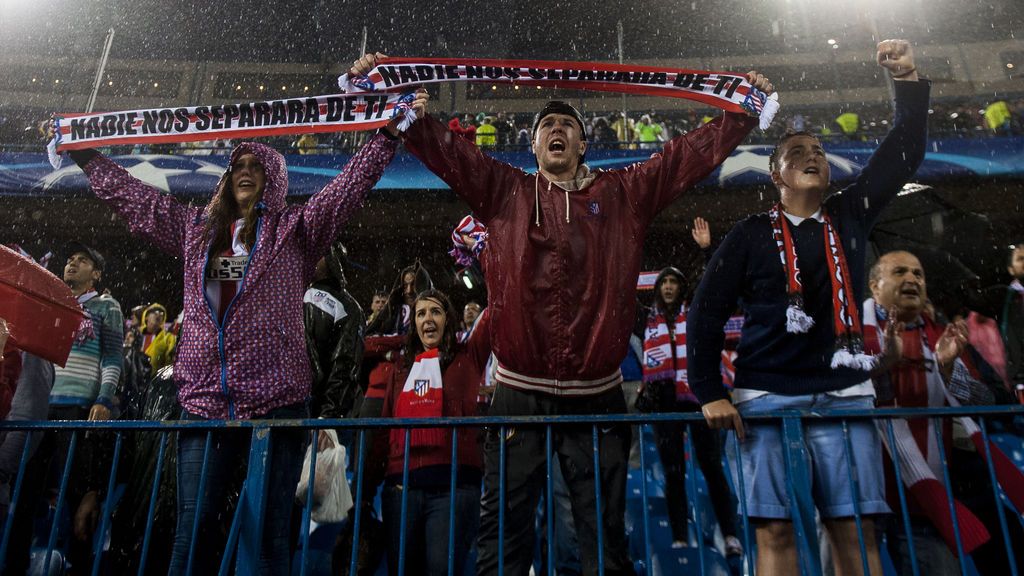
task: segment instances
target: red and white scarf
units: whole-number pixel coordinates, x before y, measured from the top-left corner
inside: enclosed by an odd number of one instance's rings
[[[835,338],[835,350],[831,363],[832,369],[842,366],[867,371],[874,367],[875,359],[863,352],[863,339],[857,306],[850,303],[854,293],[846,259],[838,233],[829,216],[823,209],[825,251],[831,283],[833,318]],[[789,300],[787,311],[787,331],[794,334],[807,332],[814,324],[814,320],[803,309],[804,301],[798,259],[788,220],[783,213],[781,204],[775,204],[769,212],[773,236],[776,242],[781,264],[787,279],[787,292]]]
[[[697,401],[688,384],[687,373],[686,325],[686,307],[684,303],[675,319],[673,328],[670,332],[664,313],[656,308],[649,314],[648,318],[643,347],[642,379],[644,383],[669,380],[674,382],[677,399]]]
[[[393,415],[397,418],[440,418],[444,416],[444,401],[442,375],[438,348],[434,348],[418,355],[408,374],[402,389],[396,401]],[[443,428],[420,428],[411,430],[410,441],[410,450],[440,448],[448,445],[450,434]],[[393,429],[390,434],[392,445],[405,445],[404,429]]]
[[[466,215],[452,231],[452,237],[453,249],[448,252],[460,266],[471,266],[480,260],[480,255],[485,249],[488,237],[487,228],[472,215]],[[461,236],[469,236],[476,242],[471,249]]]
[[[347,94],[405,92],[423,85],[450,82],[476,82],[623,93],[689,99],[732,112],[741,112],[760,117],[760,129],[767,129],[779,108],[777,96],[764,94],[748,82],[745,74],[717,71],[587,62],[449,58],[391,58],[375,66],[365,75],[350,77],[347,73],[338,78],[338,86]]]
[[[892,419],[895,445],[890,445],[884,421],[876,422],[888,453],[897,455],[902,480],[918,507],[937,528],[952,551],[956,551],[955,533],[944,486],[939,478],[942,474],[934,428],[934,419]],[[943,329],[924,316],[922,325],[903,331],[903,361],[889,373],[898,401],[900,393],[927,399],[928,407],[960,406],[945,386],[931,344],[938,341]],[[990,441],[989,448],[998,483],[1019,511],[1024,511],[1024,475],[995,443]],[[968,554],[989,539],[989,534],[982,522],[960,502],[954,501],[964,552]],[[872,298],[864,303],[865,344],[868,352],[879,353],[883,349],[887,319],[881,317]],[[971,418],[959,417],[957,421],[969,435],[980,455],[985,453],[984,439],[978,426]],[[944,426],[944,441],[948,449],[951,445],[951,427],[948,420]]]

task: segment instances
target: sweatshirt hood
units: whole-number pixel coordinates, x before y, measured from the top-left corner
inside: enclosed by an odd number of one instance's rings
[[[265,176],[265,185],[262,195],[261,201],[269,212],[275,212],[285,208],[288,189],[288,172],[284,156],[271,147],[263,144],[252,142],[243,142],[234,148],[230,157],[228,168],[222,176],[216,189],[215,198],[224,193],[230,188],[231,178],[231,168],[240,157],[246,154],[251,154],[255,156],[263,167]]]

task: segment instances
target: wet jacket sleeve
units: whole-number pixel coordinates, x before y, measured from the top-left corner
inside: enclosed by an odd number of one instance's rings
[[[440,178],[461,198],[470,206],[474,215],[486,225],[495,215],[499,214],[507,203],[516,174],[523,174],[518,169],[489,157],[466,138],[455,135],[445,126],[428,114],[413,124],[406,133],[404,141],[407,150],[414,155],[429,169]]]
[[[907,81],[894,81],[895,98],[893,126],[873,154],[854,182],[840,193],[833,196],[830,200],[843,203],[841,213],[850,214],[870,228],[880,213],[897,195],[905,184],[914,174],[924,158],[926,145],[930,81],[921,80],[917,82]]]
[[[701,403],[705,404],[729,397],[722,379],[720,361],[725,339],[724,326],[736,308],[746,272],[748,238],[745,226],[741,223],[733,228],[713,255],[696,292],[687,317],[687,364],[689,385]]]
[[[725,113],[704,126],[668,141],[662,152],[654,154],[648,161],[635,164],[620,171],[635,211],[648,222],[684,192],[708,176],[724,161],[758,123],[758,118],[736,113]]]
[[[361,394],[360,381],[360,370],[363,354],[363,328],[364,320],[362,314],[350,312],[334,326],[338,337],[329,363],[330,370],[325,383],[320,406],[320,417],[329,418],[342,418],[350,414],[357,397]]]
[[[339,174],[323,189],[312,197],[303,208],[303,227],[308,257],[313,265],[326,251],[344,225],[361,206],[367,194],[375,185],[394,156],[398,143],[380,134],[376,134],[353,156]]]
[[[185,228],[188,218],[188,209],[170,196],[132,176],[123,168],[104,156],[93,151],[79,151],[71,156],[83,169],[88,178],[94,194],[113,208],[125,223],[132,233],[147,239],[168,254],[179,257],[183,256]]]
[[[490,311],[485,308],[480,317],[473,328],[472,333],[467,343],[467,348],[475,364],[481,368],[481,373],[485,369],[492,350],[491,340]]]

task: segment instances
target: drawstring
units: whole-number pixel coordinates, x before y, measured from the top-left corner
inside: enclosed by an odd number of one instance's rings
[[[540,227],[540,216],[539,193],[539,170],[535,178],[535,225]]]
[[[540,226],[540,215],[539,192],[539,170],[535,176],[535,225]],[[566,223],[571,223],[570,214],[570,204],[568,190],[564,189],[563,190],[565,198]],[[552,182],[549,179],[547,190],[549,193],[551,190]]]

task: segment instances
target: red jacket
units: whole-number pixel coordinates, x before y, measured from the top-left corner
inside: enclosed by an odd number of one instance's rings
[[[430,115],[412,125],[405,137],[405,146],[457,193],[488,228],[490,239],[484,268],[494,331],[491,342],[499,362],[497,380],[506,386],[558,395],[586,396],[601,393],[622,383],[618,365],[625,356],[635,315],[635,288],[646,230],[657,214],[722,163],[755,125],[758,119],[727,113],[698,129],[667,142],[663,152],[624,169],[593,172],[593,181],[579,191],[567,192],[541,175],[530,174],[487,156],[475,146],[453,134]]]
[[[483,329],[489,327],[489,313],[485,311],[479,320],[480,324],[466,344],[459,344],[453,360],[443,371],[443,417],[477,416],[477,397],[481,379],[491,352],[489,330]],[[381,417],[388,418],[393,417],[394,407],[406,381],[409,370],[404,364],[404,358],[393,362],[384,362],[380,377],[388,383]],[[479,428],[461,427],[458,434],[458,466],[483,470]],[[375,436],[373,461],[381,462],[387,455],[386,476],[401,475],[405,456],[403,443],[388,443],[389,433],[385,430]],[[447,447],[431,451],[415,450],[410,453],[410,472],[429,466],[451,465],[451,448]]]

